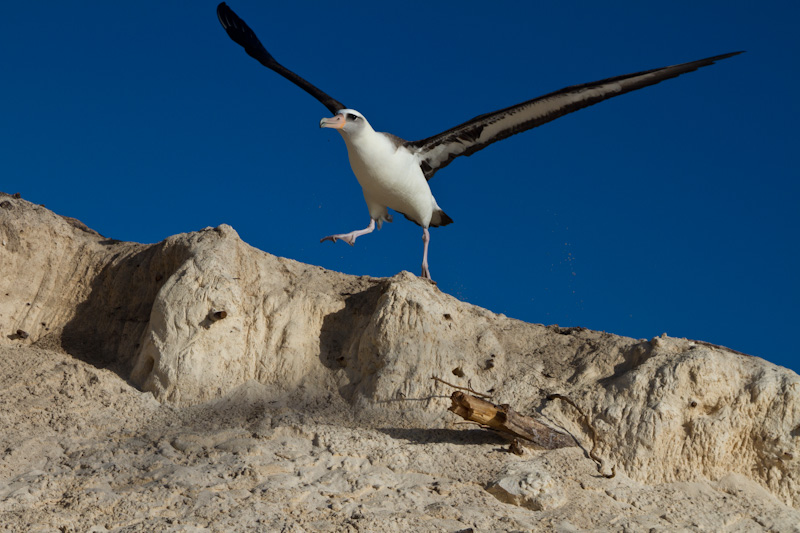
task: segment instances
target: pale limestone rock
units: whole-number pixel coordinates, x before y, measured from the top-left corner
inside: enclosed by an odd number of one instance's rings
[[[396,505],[428,510],[418,520],[396,518],[399,529],[749,528],[748,515],[759,525],[781,531],[796,521],[800,504],[800,377],[757,358],[698,342],[660,336],[648,342],[578,328],[526,324],[459,301],[405,271],[388,279],[349,276],[278,258],[246,245],[229,225],[176,236],[154,245],[124,243],[104,238],[77,221],[57,216],[44,208],[0,194],[0,390],[14,410],[0,412],[0,422],[17,430],[6,435],[0,449],[10,450],[0,463],[0,501],[14,512],[30,504],[32,510],[60,486],[52,476],[73,483],[60,464],[81,465],[82,435],[100,428],[124,428],[125,433],[176,413],[198,426],[192,429],[160,429],[150,445],[148,467],[164,487],[203,487],[193,501],[210,516],[252,500],[259,487],[282,494],[274,503],[252,505],[255,513],[268,514],[306,501],[311,508],[346,511],[348,519],[379,525],[388,515],[387,494],[401,495]],[[456,435],[474,435],[480,431],[447,428],[450,389],[430,379],[434,375],[481,391],[494,391],[496,401],[568,429],[588,452],[592,447],[590,433],[572,405],[544,399],[553,392],[571,397],[589,417],[598,437],[596,453],[602,458],[604,474],[613,468],[618,475],[607,481],[594,471],[594,464],[579,449],[531,452],[551,464],[501,453],[498,442],[459,445]],[[101,473],[87,488],[96,497],[128,502],[132,518],[148,513],[111,489]],[[491,486],[493,492],[522,506],[492,516],[508,516],[508,524],[480,514],[480,509],[504,506],[480,487]],[[147,394],[132,390],[110,372],[80,362],[49,363],[58,349],[101,367],[108,366]],[[243,468],[225,503],[213,499],[226,468]],[[120,464],[101,444],[116,429],[105,429],[90,455],[99,465]],[[176,458],[231,457],[202,471]],[[134,437],[119,437],[113,455],[144,447]],[[300,528],[295,515],[278,514],[269,527]],[[137,487],[135,451],[121,483]],[[179,491],[159,495],[179,507]],[[461,471],[457,490],[448,476]],[[729,521],[725,513],[738,513],[740,521]]]
[[[538,469],[534,465],[528,464],[522,465],[513,465],[500,473],[498,480],[489,485],[488,491],[501,501],[524,507],[535,511],[550,510],[562,506],[567,500],[559,481],[554,479],[548,473]]]
[[[649,482],[667,482],[698,479],[720,479],[731,473],[738,473],[756,480],[791,505],[800,506],[798,487],[800,480],[800,376],[759,359],[684,340],[667,338],[648,343],[652,347],[620,363],[620,371],[598,383],[576,384],[574,395],[591,415],[599,435],[598,455],[633,479]],[[577,433],[586,434],[584,430],[570,420],[569,413],[560,405],[556,411],[551,405],[545,411]],[[586,435],[584,441],[587,447],[592,446]]]

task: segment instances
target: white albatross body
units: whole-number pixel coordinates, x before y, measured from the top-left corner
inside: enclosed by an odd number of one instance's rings
[[[404,146],[387,134],[375,131],[364,117],[355,110],[346,109],[340,112],[350,124],[340,127],[330,124],[329,119],[322,119],[320,127],[334,127],[340,132],[346,145],[351,168],[362,188],[371,218],[376,220],[379,226],[383,221],[392,222],[387,207],[405,215],[422,226],[427,227],[430,223],[434,212],[440,210],[432,194],[428,183],[421,170],[418,158]]]
[[[334,118],[323,118],[320,122],[320,127],[337,129],[345,141],[351,168],[361,186],[370,216],[370,223],[367,228],[344,234],[331,235],[322,239],[335,242],[341,239],[353,246],[357,237],[372,232],[376,225],[379,230],[384,222],[392,222],[391,209],[402,214],[422,227],[424,246],[422,269],[423,277],[431,278],[426,257],[430,238],[427,227],[443,225],[452,221],[437,204],[422,170],[418,155],[411,152],[402,140],[389,134],[375,131],[360,112],[350,109],[341,109]]]
[[[223,2],[217,8],[218,18],[231,39],[244,48],[249,55],[302,88],[326,106],[336,116],[320,120],[320,127],[338,129],[346,144],[351,167],[362,188],[370,216],[369,227],[348,233],[331,235],[321,240],[342,240],[353,245],[357,237],[364,235],[392,219],[389,209],[399,212],[423,228],[423,250],[422,277],[430,278],[427,257],[430,237],[428,228],[450,224],[452,220],[441,210],[431,192],[428,182],[437,171],[447,166],[457,157],[471,155],[495,142],[539,126],[565,115],[620,95],[659,83],[713,64],[717,61],[743,53],[734,52],[680,64],[628,74],[568,87],[500,110],[480,115],[448,130],[418,141],[406,141],[390,134],[376,132],[361,114],[347,107],[276,61],[263,46],[252,30]]]

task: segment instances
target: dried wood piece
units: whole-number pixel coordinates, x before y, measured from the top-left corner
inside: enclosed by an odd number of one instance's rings
[[[492,403],[460,391],[455,391],[451,396],[452,405],[449,410],[467,420],[472,421],[500,432],[503,436],[512,440],[518,439],[522,442],[532,443],[546,449],[553,449],[565,447],[576,446],[574,439],[569,435],[553,429],[538,421],[533,418],[517,413],[507,405],[496,405]]]
[[[485,394],[478,392],[471,388],[471,386],[465,387],[460,386],[452,384],[442,379],[432,375],[432,379],[436,381],[444,384],[450,387],[455,389],[467,391],[471,393],[476,396],[484,398],[492,398],[491,394]]]

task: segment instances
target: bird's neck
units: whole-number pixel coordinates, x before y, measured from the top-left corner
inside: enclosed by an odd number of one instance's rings
[[[340,131],[349,151],[358,153],[373,150],[381,144],[383,136],[377,133],[369,127],[364,127],[355,132],[348,132]]]

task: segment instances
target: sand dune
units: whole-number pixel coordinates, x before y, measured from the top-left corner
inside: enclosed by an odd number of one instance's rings
[[[22,199],[0,193],[0,524],[10,531],[671,531],[800,531],[800,376],[760,359],[697,341],[676,338],[632,339],[596,331],[523,323],[462,302],[407,272],[385,279],[349,276],[274,256],[246,245],[229,225],[178,235],[152,245],[116,241]],[[521,457],[508,452],[507,442],[486,430],[465,424],[448,410],[452,390],[430,376],[493,394],[492,402],[508,404],[574,436],[577,446],[548,451],[531,446]],[[586,452],[592,447],[591,431],[570,404],[545,399],[552,393],[564,394],[583,410],[597,434],[596,455],[602,459],[601,474]]]

